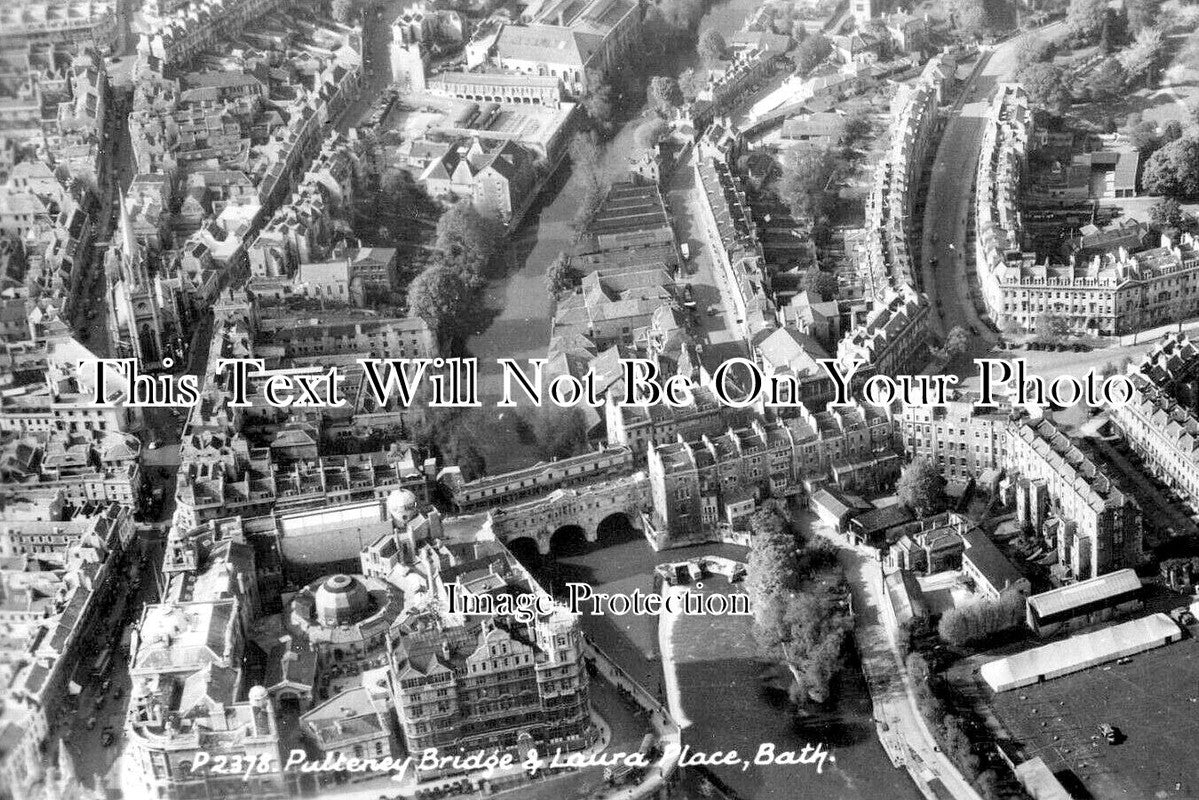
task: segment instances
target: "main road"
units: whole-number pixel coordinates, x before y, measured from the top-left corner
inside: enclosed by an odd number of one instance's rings
[[[989,355],[997,338],[993,329],[982,323],[971,295],[978,284],[974,273],[973,244],[969,236],[973,187],[989,104],[998,83],[1014,80],[1023,36],[1018,35],[998,45],[989,53],[981,54],[982,64],[969,75],[949,116],[932,168],[927,195],[921,252],[925,291],[934,305],[934,327],[943,334],[955,326],[976,330],[967,352],[969,359]],[[1057,22],[1039,29],[1038,36],[1055,38],[1065,33],[1064,23]]]

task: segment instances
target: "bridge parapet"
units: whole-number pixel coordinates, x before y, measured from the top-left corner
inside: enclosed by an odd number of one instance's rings
[[[599,525],[614,514],[623,514],[634,528],[640,530],[642,513],[648,511],[651,503],[650,484],[644,471],[578,488],[559,489],[544,497],[498,508],[489,513],[488,522],[497,539],[506,544],[521,538],[529,538],[536,542],[539,552],[544,555],[550,553],[552,534],[564,527],[577,526],[582,529],[588,542],[597,541]]]

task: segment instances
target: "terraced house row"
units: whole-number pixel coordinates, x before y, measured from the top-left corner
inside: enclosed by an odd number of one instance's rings
[[[975,210],[978,235],[975,256],[984,301],[994,321],[1032,332],[1046,315],[1062,321],[1069,331],[1077,334],[1120,335],[1167,324],[1199,314],[1199,242],[1188,233],[1175,240],[1163,234],[1159,247],[1141,249],[1120,238],[1110,246],[1077,253],[1065,260],[1027,250],[1020,203],[1030,141],[1035,134],[1026,90],[1016,84],[1001,84],[988,112],[976,183]]]
[[[912,86],[902,85],[893,102],[892,136],[887,150],[876,166],[874,180],[866,202],[865,282],[874,294],[881,294],[888,288],[919,285],[916,276],[918,270],[909,247],[910,219],[918,187],[937,123],[937,112],[946,80],[952,77],[952,68],[935,57],[927,63],[919,81]]]
[[[1134,450],[1142,457],[1145,468],[1169,486],[1179,490],[1194,509],[1199,507],[1199,423],[1194,404],[1193,383],[1199,367],[1199,347],[1183,334],[1171,334],[1150,351],[1131,378],[1136,391],[1130,402],[1113,409],[1112,419]]]

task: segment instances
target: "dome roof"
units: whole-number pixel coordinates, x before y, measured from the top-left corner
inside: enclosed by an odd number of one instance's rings
[[[405,489],[396,489],[388,495],[386,505],[389,516],[400,521],[408,521],[416,516],[418,512],[418,498],[412,491]]]
[[[324,579],[314,593],[316,619],[321,626],[332,627],[351,624],[363,618],[369,614],[371,602],[368,590],[358,577],[340,574]]]

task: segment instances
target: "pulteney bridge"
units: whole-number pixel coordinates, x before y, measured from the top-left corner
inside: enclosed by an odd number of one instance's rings
[[[555,533],[566,527],[580,527],[588,543],[597,541],[601,524],[613,517],[622,515],[634,529],[641,529],[641,515],[651,508],[650,483],[644,471],[631,475],[575,488],[559,489],[541,498],[495,509],[488,514],[488,524],[498,540],[508,545],[520,539],[529,539],[535,542],[539,552],[544,555],[551,552],[551,541]]]

